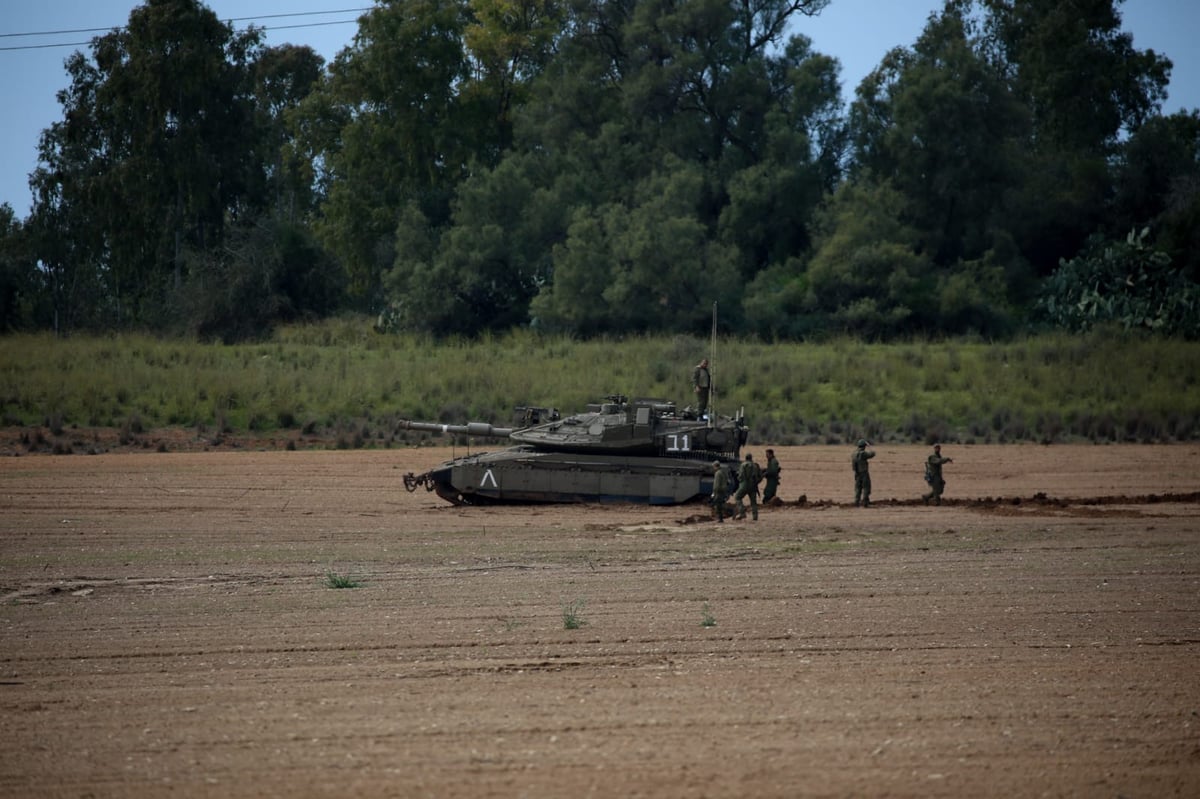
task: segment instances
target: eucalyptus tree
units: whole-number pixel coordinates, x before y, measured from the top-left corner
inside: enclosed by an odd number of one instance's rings
[[[1120,9],[1125,0],[998,0],[978,0],[985,14],[986,42],[1016,94],[1029,108],[1036,136],[1033,143],[1036,148],[1074,153],[1111,154],[1118,145],[1120,135],[1137,129],[1146,120],[1156,114],[1166,96],[1171,60],[1152,50],[1135,49],[1133,33],[1123,30]]]
[[[717,228],[720,240],[737,248],[741,278],[748,281],[764,270],[807,253],[812,247],[814,210],[839,184],[848,143],[836,60],[813,50],[809,39],[795,34],[768,64],[773,74],[770,109],[762,120],[762,154],[748,165],[731,173],[722,185],[727,201],[720,211]]]
[[[1118,178],[1111,227],[1092,236],[1076,256],[1063,260],[1044,282],[1037,306],[1043,320],[1074,331],[1108,323],[1171,335],[1200,337],[1200,169],[1200,111],[1180,112],[1170,116],[1151,117],[1121,144],[1116,170]]]
[[[392,322],[438,334],[474,334],[486,329],[506,329],[526,322],[528,301],[536,291],[537,258],[542,244],[537,240],[539,223],[534,210],[534,187],[512,161],[504,161],[489,173],[491,180],[469,179],[462,184],[453,202],[453,219],[488,220],[477,224],[449,224],[437,229],[414,203],[404,208],[396,228],[396,259],[385,279],[391,301]]]
[[[30,182],[36,195],[32,214],[39,256],[51,278],[61,322],[98,324],[153,323],[161,319],[165,295],[182,285],[185,249],[205,249],[220,243],[226,225],[245,208],[257,167],[247,71],[261,39],[258,31],[237,32],[197,0],[149,0],[132,11],[126,26],[92,40],[90,58],[78,51],[66,60],[71,85],[58,94],[65,116],[44,131],[39,146],[39,165]]]
[[[859,87],[850,115],[855,144],[852,174],[857,181],[885,181],[904,196],[903,217],[920,235],[916,251],[929,257],[937,270],[939,329],[992,328],[1008,319],[1011,309],[1027,308],[1035,295],[1035,277],[1076,252],[1090,233],[1110,227],[1120,135],[1136,131],[1160,103],[1168,62],[1152,52],[1134,50],[1130,35],[1120,31],[1119,0],[1087,0],[1070,4],[1041,0],[948,0],[911,47],[894,49]]]
[[[725,316],[727,325],[738,320],[740,290],[736,249],[709,235],[698,211],[704,199],[704,174],[700,166],[666,156],[660,168],[626,188],[632,195],[623,202],[607,202],[591,207],[577,207],[571,215],[564,240],[554,246],[554,281],[545,285],[532,304],[533,317],[543,326],[584,334],[656,331],[704,331],[713,301],[730,301]]]
[[[1122,29],[1121,0],[979,0],[985,15],[985,44],[1013,91],[1031,116],[1031,135],[1022,143],[1031,158],[1019,203],[1025,208],[1020,225],[1013,229],[1032,264],[1045,275],[1063,258],[1073,256],[1091,234],[1107,227],[1114,179],[1111,166],[1125,136],[1134,133],[1162,107],[1172,64],[1169,59],[1153,51],[1135,48],[1133,34]]]
[[[310,156],[318,166],[324,197],[316,230],[322,240],[341,262],[350,280],[350,291],[361,305],[378,303],[384,275],[398,258],[410,260],[411,253],[397,251],[396,228],[413,210],[437,232],[447,226],[457,186],[474,171],[496,165],[511,139],[511,108],[522,100],[524,86],[557,35],[556,3],[531,0],[504,3],[497,0],[385,0],[361,18],[355,39],[331,64],[328,79],[292,120]]]
[[[1170,257],[1172,266],[1181,271],[1192,281],[1200,283],[1200,109],[1150,119],[1122,143],[1117,168],[1117,190],[1113,201],[1114,217],[1108,233],[1110,239],[1120,241],[1123,233],[1148,227],[1154,242]]]
[[[854,149],[851,177],[858,190],[840,192],[824,217],[824,230],[808,272],[809,307],[819,310],[832,325],[881,333],[976,330],[994,332],[1008,324],[1012,288],[1028,283],[1028,267],[1009,230],[1014,215],[1013,198],[1026,176],[1025,142],[1030,132],[1029,115],[980,46],[976,23],[961,3],[948,2],[940,13],[933,14],[913,46],[893,49],[859,86],[850,119]],[[883,252],[896,261],[896,273],[886,280],[876,274],[874,284],[854,275],[879,261]],[[878,201],[896,217],[892,225],[864,225],[862,205]],[[881,202],[898,196],[902,202]]]
[[[430,258],[447,290],[475,283],[481,268],[489,274],[490,306],[503,310],[489,319],[475,316],[464,296],[447,305],[424,301],[422,260],[399,255],[389,284],[405,324],[438,330],[465,320],[491,327],[528,315],[539,325],[585,333],[624,329],[705,330],[712,300],[723,300],[736,318],[743,282],[768,262],[807,246],[806,222],[824,187],[834,184],[839,164],[836,63],[815,53],[803,37],[786,37],[787,23],[796,15],[819,13],[828,1],[766,2],[619,0],[598,3],[570,0],[551,56],[528,87],[528,100],[514,113],[514,145],[502,165],[476,173],[463,185],[453,211],[452,231],[434,238]],[[419,241],[431,241],[420,232],[439,227],[428,215],[410,218]],[[475,202],[482,196],[505,197],[519,205]],[[489,252],[486,267],[477,257]]]
[[[327,248],[340,260],[348,276],[352,295],[369,300],[378,290],[381,273],[394,257],[393,238],[398,209],[408,200],[416,201],[426,213],[443,217],[453,186],[460,180],[466,163],[456,141],[456,86],[468,77],[463,45],[464,3],[415,0],[382,3],[361,18],[353,43],[334,58],[325,85],[309,97],[298,117],[302,133],[308,137],[309,154],[323,168],[324,199],[316,230]]]
[[[262,50],[252,64],[252,72],[257,140],[261,147],[259,175],[266,185],[256,196],[268,204],[274,216],[294,224],[307,221],[315,209],[317,196],[314,190],[315,175],[312,161],[304,156],[302,149],[297,145],[295,128],[288,122],[303,101],[319,86],[324,73],[324,59],[308,46],[283,45]]]
[[[798,313],[817,317],[811,325],[815,330],[847,331],[872,337],[882,337],[931,327],[937,314],[937,271],[931,257],[921,246],[922,232],[906,219],[907,197],[887,180],[848,182],[839,188],[818,214],[817,245],[805,272]]]
[[[893,51],[860,86],[852,114],[858,152],[857,167],[877,179],[885,179],[908,199],[904,216],[922,235],[920,246],[936,264],[949,267],[966,258],[976,257],[991,246],[996,232],[1008,223],[1010,194],[1024,179],[1024,145],[1030,132],[1029,114],[978,48],[971,19],[950,5],[940,14],[932,16],[914,46]]]
[[[487,133],[480,142],[487,147],[479,160],[486,164],[496,164],[512,144],[513,113],[528,101],[530,82],[539,75],[555,49],[562,34],[564,11],[562,0],[469,0],[470,20],[464,29],[464,41],[471,64],[471,79],[461,87],[465,104],[475,112],[477,128]]]
[[[0,333],[32,328],[45,321],[41,317],[47,306],[47,299],[42,281],[43,273],[38,270],[30,249],[28,228],[16,216],[11,205],[6,202],[0,204]]]
[[[638,289],[648,298],[661,294],[667,281],[679,281],[685,293],[700,291],[689,318],[666,312],[658,316],[661,329],[703,330],[711,300],[722,300],[736,323],[744,284],[771,264],[806,251],[811,243],[809,227],[816,204],[837,181],[841,161],[842,135],[837,62],[815,51],[805,36],[791,33],[797,19],[821,13],[829,0],[738,2],[700,0],[691,3],[657,2],[614,4],[624,11],[615,30],[610,16],[597,19],[581,14],[577,29],[602,46],[598,54],[607,59],[605,73],[613,76],[613,112],[597,138],[626,143],[615,153],[625,180],[604,181],[612,187],[599,201],[623,207],[637,224],[629,229],[611,226],[607,235],[616,251],[629,251],[622,238],[657,238],[670,245],[650,263],[667,258],[678,260],[674,268],[644,270]],[[610,293],[617,293],[640,273],[617,270]],[[639,207],[660,192],[654,213]],[[690,229],[700,240],[687,245],[679,237]]]
[[[115,296],[120,297],[124,269],[107,259],[108,246],[104,216],[110,209],[103,201],[104,176],[118,156],[105,143],[99,126],[91,123],[96,110],[96,94],[100,79],[99,70],[78,51],[66,60],[66,68],[71,77],[70,87],[57,93],[64,117],[42,132],[39,142],[39,165],[29,177],[34,199],[27,227],[37,259],[41,265],[51,309],[50,327],[57,332],[83,325],[116,322],[119,315],[111,312]]]

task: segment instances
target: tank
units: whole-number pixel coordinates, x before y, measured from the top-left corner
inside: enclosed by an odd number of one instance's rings
[[[732,417],[710,414],[702,417],[689,408],[678,412],[673,402],[655,399],[629,399],[621,395],[609,395],[602,403],[590,404],[584,412],[563,416],[554,408],[517,407],[513,427],[497,427],[480,421],[457,425],[404,420],[399,428],[507,441],[507,448],[457,457],[421,474],[408,473],[403,478],[410,493],[421,486],[456,505],[512,503],[631,503],[658,505],[681,504],[711,495],[715,461],[720,461],[736,473],[740,448],[746,443],[748,430],[743,410]]]

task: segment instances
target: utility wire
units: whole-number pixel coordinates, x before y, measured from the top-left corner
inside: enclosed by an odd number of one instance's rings
[[[281,18],[304,16],[336,14],[341,13],[349,13],[372,10],[372,6],[346,9],[286,13],[240,17],[226,19],[225,22],[237,22],[249,20]],[[0,33],[0,38],[13,37],[27,37],[110,31],[114,27],[102,28],[65,29],[61,30],[23,33]],[[113,26],[118,29],[124,28],[126,26]]]
[[[231,18],[222,21],[230,24],[249,20],[272,19],[359,12],[372,10],[372,6],[333,10],[285,13]],[[22,33],[0,33],[0,38],[34,37],[86,33],[108,32],[114,30],[122,30],[126,26],[117,26],[110,28],[97,28],[69,29]],[[261,30],[283,30],[344,24],[356,22],[357,18],[324,22],[302,23],[286,25],[259,26]],[[91,41],[82,42],[63,42],[48,44],[35,44],[0,47],[0,51],[12,51],[67,47],[87,46]]]

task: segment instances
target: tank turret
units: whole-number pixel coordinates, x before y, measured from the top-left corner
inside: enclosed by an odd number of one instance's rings
[[[423,474],[406,473],[404,483],[411,492],[421,485],[456,505],[495,502],[633,502],[655,504],[676,504],[710,494],[713,460],[737,464],[740,449],[746,442],[748,431],[743,411],[732,417],[710,415],[702,417],[687,409],[679,412],[673,402],[659,399],[633,399],[614,394],[578,413],[563,417],[553,408],[517,407],[518,426],[505,428],[478,421],[459,425],[406,421],[398,423],[404,429],[506,439],[512,446],[499,452],[469,455],[449,461]]]

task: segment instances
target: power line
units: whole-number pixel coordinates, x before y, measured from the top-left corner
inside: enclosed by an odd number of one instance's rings
[[[249,20],[283,18],[305,16],[350,13],[371,10],[371,6],[345,9],[286,13],[240,17],[229,18],[223,21],[230,23]],[[23,33],[0,33],[0,38],[46,36],[107,31],[126,27],[124,26],[115,26],[104,28],[65,29],[61,30]]]
[[[229,24],[246,21],[361,12],[372,10],[372,6],[332,10],[285,13],[230,18],[221,20]],[[96,33],[123,30],[126,26],[117,26],[109,28],[90,28],[20,33],[0,33],[0,38],[36,37],[86,33]],[[356,22],[356,18],[342,20],[284,25],[258,26],[262,31],[283,30],[344,24]],[[12,51],[66,47],[87,46],[91,41],[82,42],[63,42],[47,44],[34,44],[0,47],[0,51]]]
[[[0,47],[0,52],[55,48],[62,47],[81,47],[90,45],[92,40],[75,42],[63,42],[48,44],[9,46]],[[265,26],[260,26],[259,29],[265,31],[274,31],[345,24],[355,23],[356,19],[310,23],[305,23],[289,25]]]

